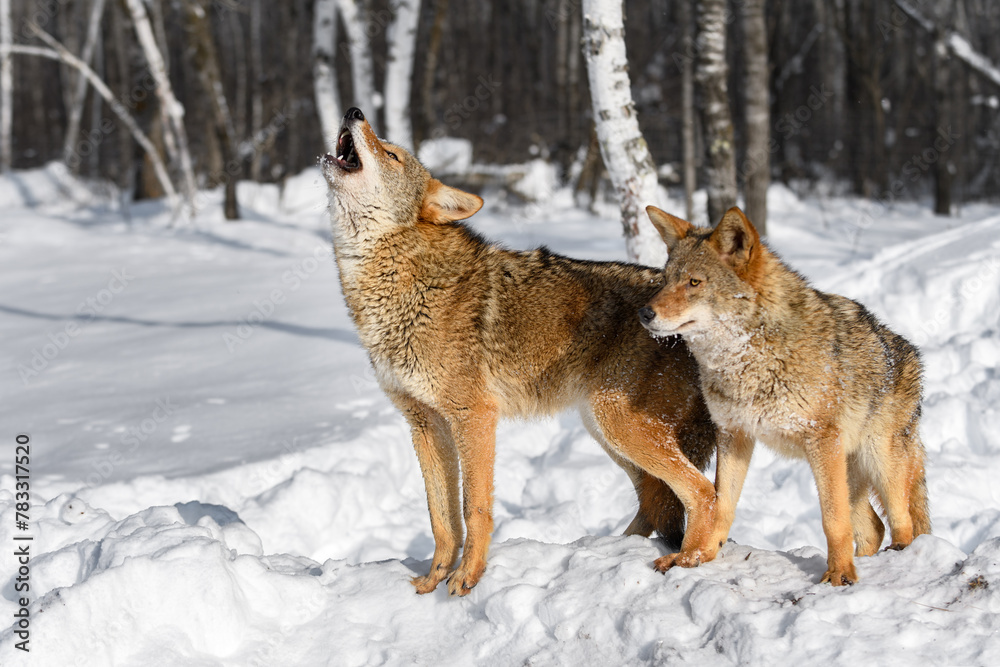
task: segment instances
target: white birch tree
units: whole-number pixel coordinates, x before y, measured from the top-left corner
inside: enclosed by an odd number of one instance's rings
[[[709,224],[716,225],[727,209],[735,205],[737,193],[734,148],[734,134],[727,87],[728,67],[726,57],[726,0],[699,0],[697,14],[699,51],[696,69],[696,80],[701,91],[703,127],[707,161],[706,166]]]
[[[10,49],[13,43],[11,0],[0,0],[0,173],[10,172],[12,165],[12,95],[13,79],[12,62]]]
[[[184,123],[184,108],[175,96],[167,74],[164,59],[157,45],[149,17],[142,0],[125,0],[134,24],[137,37],[150,69],[167,122],[167,126],[176,143],[184,193],[190,209],[190,214],[194,214],[194,201],[196,194],[196,183]]]
[[[374,81],[374,64],[368,35],[366,31],[367,14],[364,10],[363,0],[336,0],[344,23],[352,77],[353,105],[361,108],[373,126],[377,116],[376,91]]]
[[[72,159],[79,134],[88,81],[83,75],[76,78],[74,89],[72,93],[63,149],[64,162],[75,172],[77,165],[76,161]],[[98,41],[101,19],[104,10],[105,0],[93,0],[90,13],[86,38],[80,57],[83,62],[90,65],[93,59],[94,51]]]
[[[583,0],[584,25],[583,46],[589,78],[593,112],[602,156],[618,197],[628,256],[631,261],[661,268],[666,259],[666,250],[659,236],[646,216],[646,205],[659,205],[659,190],[655,166],[639,127],[632,97],[624,38],[622,0]]]
[[[746,213],[761,235],[766,234],[767,208],[767,192],[770,182],[769,126],[770,122],[769,70],[767,36],[764,6],[764,0],[745,0],[743,7],[745,79],[746,126],[746,158],[744,166]]]
[[[394,18],[387,32],[388,57],[384,88],[385,112],[385,132],[388,139],[410,150],[414,149],[410,102],[417,31],[420,13],[420,0],[398,0],[392,3]]]
[[[314,12],[313,35],[313,66],[314,92],[316,100],[316,108],[320,123],[325,149],[329,153],[335,152],[341,117],[341,108],[334,65],[334,46],[337,30],[337,0],[316,0]]]

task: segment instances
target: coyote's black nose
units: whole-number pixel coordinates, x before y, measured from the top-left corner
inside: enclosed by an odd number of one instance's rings
[[[345,120],[355,119],[360,121],[364,121],[365,117],[360,109],[356,107],[352,107],[345,113]]]
[[[655,311],[648,306],[644,306],[643,308],[639,309],[638,313],[640,320],[643,324],[648,324],[654,320],[656,316]]]

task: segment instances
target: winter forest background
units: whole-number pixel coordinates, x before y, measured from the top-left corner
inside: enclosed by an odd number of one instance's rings
[[[455,0],[291,0],[271,3],[260,0],[2,0],[15,50],[3,69],[13,80],[11,111],[0,111],[11,125],[12,145],[2,167],[26,170],[58,159],[83,176],[115,183],[125,201],[164,195],[149,154],[92,86],[81,86],[77,69],[29,51],[58,46],[86,61],[161,156],[178,191],[184,191],[185,159],[150,67],[149,48],[136,31],[136,10],[146,15],[182,116],[192,171],[200,188],[243,179],[278,183],[312,165],[323,151],[320,107],[337,119],[349,105],[359,105],[387,139],[419,146],[429,138],[458,137],[472,142],[472,165],[520,164],[538,158],[550,161],[586,201],[603,187],[583,43],[589,27],[582,0],[459,1]],[[625,1],[625,37],[635,110],[662,184],[682,191],[685,156],[699,188],[719,180],[709,148],[725,143],[733,146],[736,183],[741,192],[757,173],[785,183],[799,193],[814,190],[858,193],[888,207],[897,199],[924,199],[943,215],[969,201],[995,198],[1000,191],[1000,77],[991,63],[1000,62],[1000,5],[989,0],[911,0]],[[504,180],[506,172],[470,167],[450,180],[474,188]],[[728,68],[719,77],[710,52],[721,45]],[[720,92],[729,118],[708,117]],[[691,146],[685,151],[685,104],[689,110]],[[685,96],[686,67],[694,77],[690,95]],[[719,26],[726,32],[724,42],[711,41]]]

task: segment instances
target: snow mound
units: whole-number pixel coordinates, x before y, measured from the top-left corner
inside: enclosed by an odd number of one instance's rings
[[[450,599],[443,589],[417,597],[407,580],[428,563],[392,560],[354,565],[329,559],[322,565],[301,557],[260,554],[259,541],[230,509],[196,503],[147,509],[115,523],[99,512],[76,524],[66,518],[88,510],[78,499],[62,496],[39,508],[37,545],[45,554],[34,561],[32,574],[39,600],[33,615],[32,664],[59,665],[157,664],[168,665],[344,664],[357,665],[415,662],[440,665],[497,664],[618,665],[683,661],[703,665],[755,664],[801,659],[846,664],[889,653],[902,663],[951,664],[994,664],[1000,653],[995,620],[1000,604],[995,587],[1000,578],[1000,537],[985,541],[969,557],[940,538],[921,535],[909,549],[857,560],[861,581],[847,590],[814,585],[826,567],[824,555],[812,546],[779,553],[728,543],[717,561],[692,570],[675,569],[662,576],[649,566],[664,550],[643,537],[588,537],[563,545],[518,538],[495,545],[488,574],[467,599]],[[17,658],[9,629],[0,635],[0,659],[11,665]],[[961,647],[951,640],[961,633]]]
[[[62,162],[52,162],[40,169],[11,172],[0,179],[0,209],[24,208],[59,202],[76,206],[96,203],[99,199],[86,184],[72,175]]]

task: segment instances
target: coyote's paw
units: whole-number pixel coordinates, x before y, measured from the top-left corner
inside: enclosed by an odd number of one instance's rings
[[[887,546],[885,550],[887,551],[891,550],[898,551],[905,549],[910,543],[894,542]]]
[[[701,552],[697,551],[687,553],[683,552],[666,555],[654,561],[654,568],[660,572],[665,572],[675,566],[690,568],[700,565],[702,561]]]
[[[480,567],[473,570],[469,570],[463,565],[452,573],[448,580],[448,590],[451,595],[465,596],[476,586],[482,575],[485,567]]]
[[[424,594],[432,592],[436,587],[444,578],[443,576],[432,576],[432,574],[420,576],[411,578],[411,584],[415,587],[417,594]]]
[[[424,594],[432,592],[437,586],[442,581],[448,576],[449,566],[442,564],[432,565],[430,572],[426,575],[411,578],[411,584],[415,587],[417,594]]]
[[[846,567],[830,567],[825,573],[820,583],[825,583],[829,582],[832,586],[846,586],[853,585],[858,579],[853,563]]]

